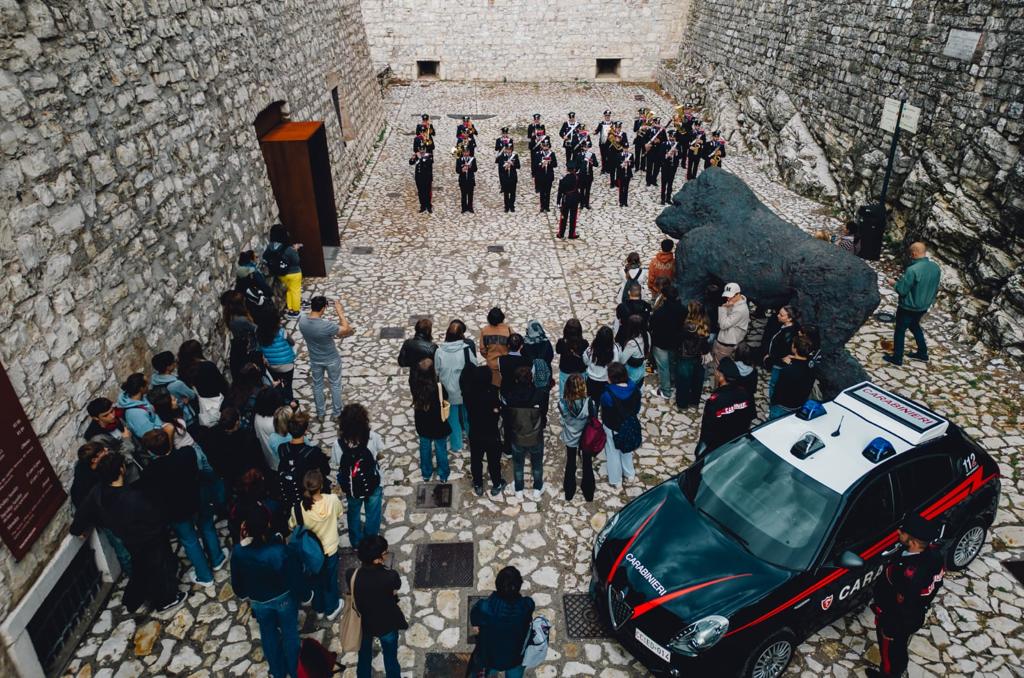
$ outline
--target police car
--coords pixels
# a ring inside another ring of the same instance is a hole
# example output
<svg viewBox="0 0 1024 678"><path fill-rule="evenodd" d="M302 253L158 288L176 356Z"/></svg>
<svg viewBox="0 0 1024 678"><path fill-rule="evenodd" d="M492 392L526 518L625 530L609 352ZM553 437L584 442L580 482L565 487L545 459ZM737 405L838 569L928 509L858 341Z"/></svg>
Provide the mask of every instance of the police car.
<svg viewBox="0 0 1024 678"><path fill-rule="evenodd" d="M784 673L797 643L847 612L862 609L884 564L900 550L896 529L904 516L915 512L946 527L942 541L948 569L964 569L980 552L995 514L1001 485L996 463L958 427L921 405L864 381L825 403L809 402L800 412L771 421L712 451L681 474L643 494L610 519L598 535L593 548L591 593L619 640L655 674L674 676L742 676L770 678Z"/></svg>

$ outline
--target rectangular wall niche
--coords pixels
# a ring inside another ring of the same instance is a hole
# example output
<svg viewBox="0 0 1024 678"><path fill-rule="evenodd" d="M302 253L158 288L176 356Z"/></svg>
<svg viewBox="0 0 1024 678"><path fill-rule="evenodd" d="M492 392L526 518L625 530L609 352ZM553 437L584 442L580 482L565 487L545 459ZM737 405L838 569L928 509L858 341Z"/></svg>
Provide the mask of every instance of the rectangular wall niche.
<svg viewBox="0 0 1024 678"><path fill-rule="evenodd" d="M617 58L596 59L596 79L620 79L621 59Z"/></svg>
<svg viewBox="0 0 1024 678"><path fill-rule="evenodd" d="M423 80L435 80L439 78L439 61L433 60L419 60L416 62L417 68L417 78Z"/></svg>

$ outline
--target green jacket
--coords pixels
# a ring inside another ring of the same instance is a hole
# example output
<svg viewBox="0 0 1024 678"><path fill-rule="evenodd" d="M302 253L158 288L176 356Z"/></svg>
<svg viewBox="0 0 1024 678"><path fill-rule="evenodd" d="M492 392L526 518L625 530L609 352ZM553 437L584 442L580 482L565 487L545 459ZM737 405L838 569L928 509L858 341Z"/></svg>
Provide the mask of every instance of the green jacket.
<svg viewBox="0 0 1024 678"><path fill-rule="evenodd" d="M907 266L904 273L896 283L894 287L899 296L899 308L912 311L925 311L931 306L935 299L938 291L941 271L938 265L926 257L914 260Z"/></svg>

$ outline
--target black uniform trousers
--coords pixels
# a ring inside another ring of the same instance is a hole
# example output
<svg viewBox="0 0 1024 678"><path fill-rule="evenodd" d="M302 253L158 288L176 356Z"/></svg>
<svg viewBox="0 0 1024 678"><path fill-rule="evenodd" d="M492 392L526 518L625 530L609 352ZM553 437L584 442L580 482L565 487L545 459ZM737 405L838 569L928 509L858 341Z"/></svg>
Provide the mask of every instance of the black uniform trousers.
<svg viewBox="0 0 1024 678"><path fill-rule="evenodd" d="M642 143L638 137L634 142L634 155L636 167L643 171L646 171L648 155L645 151Z"/></svg>
<svg viewBox="0 0 1024 678"><path fill-rule="evenodd" d="M661 204L667 204L671 202L673 188L674 178L678 167L673 162L663 162L661 173Z"/></svg>
<svg viewBox="0 0 1024 678"><path fill-rule="evenodd" d="M699 155L695 155L688 152L686 158L686 170L687 168L686 176L687 180L691 180L697 177L700 161L701 159Z"/></svg>
<svg viewBox="0 0 1024 678"><path fill-rule="evenodd" d="M553 180L543 172L538 174L537 181L538 190L540 198L540 211L545 212L550 211L550 199Z"/></svg>
<svg viewBox="0 0 1024 678"><path fill-rule="evenodd" d="M617 172L617 182L619 190L619 203L620 207L628 206L628 202L629 186L631 178L631 174L623 170L619 169Z"/></svg>
<svg viewBox="0 0 1024 678"><path fill-rule="evenodd" d="M573 193L564 197L560 210L560 215L558 237L564 237L567 225L569 230L569 236L573 239L576 235L577 221L580 202L577 193Z"/></svg>
<svg viewBox="0 0 1024 678"><path fill-rule="evenodd" d="M609 149L609 156L608 161L604 164L604 168L609 172L609 186L613 188L617 187L617 176L619 171L620 157L620 153L613 149Z"/></svg>
<svg viewBox="0 0 1024 678"><path fill-rule="evenodd" d="M594 179L593 174L584 174L580 173L580 187L582 207L590 209L590 203L591 191Z"/></svg>
<svg viewBox="0 0 1024 678"><path fill-rule="evenodd" d="M610 145L607 143L599 143L599 154L601 162L601 173L609 173L608 163L610 151Z"/></svg>
<svg viewBox="0 0 1024 678"><path fill-rule="evenodd" d="M501 180L501 191L503 195L504 205L504 209L507 211L515 211L515 205L517 186L517 179L509 178L511 179Z"/></svg>
<svg viewBox="0 0 1024 678"><path fill-rule="evenodd" d="M462 212L473 211L473 195L475 187L475 182L472 177L459 176L459 184L461 196L461 206Z"/></svg>
<svg viewBox="0 0 1024 678"><path fill-rule="evenodd" d="M432 176L426 175L421 176L417 176L415 180L417 191L420 211L432 209Z"/></svg>
<svg viewBox="0 0 1024 678"><path fill-rule="evenodd" d="M918 629L911 630L902 628L897 632L890 630L887 626L899 628L900 624L887 625L886 616L882 614L875 617L876 635L880 651L880 672L886 678L900 678L907 669L909 662L908 647L910 638Z"/></svg>
<svg viewBox="0 0 1024 678"><path fill-rule="evenodd" d="M646 169L646 185L652 186L656 186L658 182L658 176L661 169L664 156L664 152L659 146L651 149L648 153L648 161Z"/></svg>

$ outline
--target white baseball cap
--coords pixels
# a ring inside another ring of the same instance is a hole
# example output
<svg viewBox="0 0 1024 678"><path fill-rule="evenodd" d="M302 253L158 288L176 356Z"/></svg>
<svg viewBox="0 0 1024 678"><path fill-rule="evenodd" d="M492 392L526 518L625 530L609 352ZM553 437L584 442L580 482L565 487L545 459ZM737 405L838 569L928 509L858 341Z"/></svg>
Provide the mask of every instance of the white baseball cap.
<svg viewBox="0 0 1024 678"><path fill-rule="evenodd" d="M738 283L732 282L726 284L724 288L722 293L722 297L726 298L730 298L740 293L741 289Z"/></svg>

